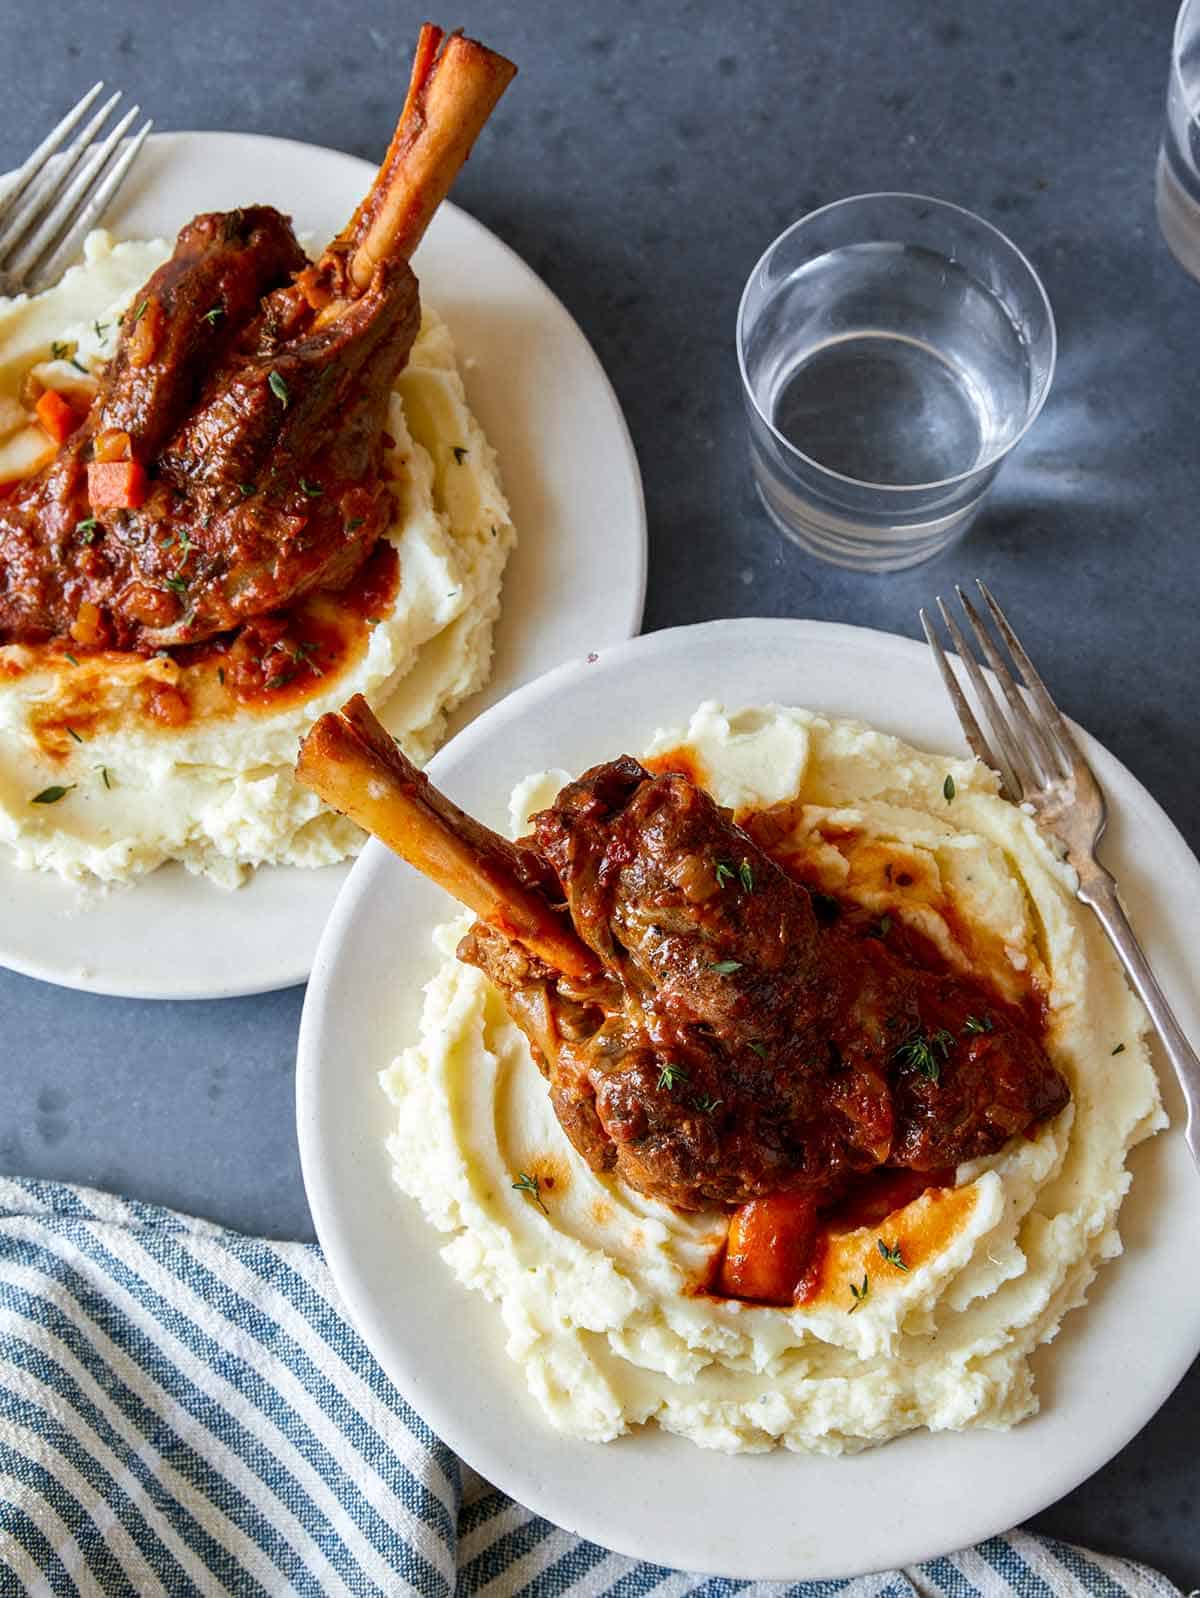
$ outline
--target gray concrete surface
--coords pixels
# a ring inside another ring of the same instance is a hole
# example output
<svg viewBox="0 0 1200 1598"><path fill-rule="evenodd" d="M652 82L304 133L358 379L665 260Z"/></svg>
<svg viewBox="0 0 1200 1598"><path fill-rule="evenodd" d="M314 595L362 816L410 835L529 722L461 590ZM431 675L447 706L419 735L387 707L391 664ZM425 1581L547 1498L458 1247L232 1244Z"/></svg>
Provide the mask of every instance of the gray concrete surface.
<svg viewBox="0 0 1200 1598"><path fill-rule="evenodd" d="M593 341L625 408L643 468L652 535L647 629L733 614L807 615L915 634L916 605L964 574L981 573L1004 598L1062 703L1145 781L1194 846L1200 845L1200 734L1197 730L1196 344L1200 291L1171 261L1155 229L1152 182L1174 0L1115 7L1088 0L979 0L971 6L915 0L557 5L467 1L450 17L519 61L521 70L455 197L511 244L561 296ZM744 460L732 327L743 278L770 237L809 207L878 187L927 191L975 208L1010 232L1043 273L1060 322L1061 360L1050 402L964 546L914 573L865 579L808 560L778 539L753 497ZM292 1132L292 1059L301 992L207 1005L140 1004L80 996L0 972L5 1091L0 1101L0 1168L103 1185L278 1236L311 1236ZM419 9L372 0L327 0L319 7L118 2L102 10L69 0L54 7L2 7L7 59L21 66L0 107L0 167L7 167L91 80L102 75L141 100L164 128L222 128L276 133L378 157L402 94ZM1199 1370L1116 1460L1037 1520L1043 1530L1157 1564L1186 1589L1200 1587L1200 1462L1195 1439Z"/></svg>

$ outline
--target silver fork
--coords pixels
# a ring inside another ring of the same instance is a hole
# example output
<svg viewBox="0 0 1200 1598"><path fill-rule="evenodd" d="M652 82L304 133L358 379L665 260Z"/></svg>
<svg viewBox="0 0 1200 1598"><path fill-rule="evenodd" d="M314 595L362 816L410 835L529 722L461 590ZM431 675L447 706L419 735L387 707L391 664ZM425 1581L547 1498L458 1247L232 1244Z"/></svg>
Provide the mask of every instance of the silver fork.
<svg viewBox="0 0 1200 1598"><path fill-rule="evenodd" d="M1003 705L994 693L946 603L938 596L937 607L999 748L1002 760L997 760L947 658L925 608L920 611L920 621L970 748L980 760L1001 774L1007 796L1030 808L1038 825L1060 841L1079 878L1079 898L1093 909L1151 1018L1181 1086L1187 1107L1186 1141L1195 1163L1200 1167L1200 1063L1171 1010L1120 903L1115 880L1097 860L1095 850L1107 823L1105 796L1069 728L1000 607L983 582L976 579L980 594L1025 686L1022 693L976 607L959 586L955 589L972 633L1001 690Z"/></svg>
<svg viewBox="0 0 1200 1598"><path fill-rule="evenodd" d="M140 112L135 104L97 144L102 129L122 97L119 90L87 122L63 156L47 171L47 164L84 119L105 86L98 81L29 155L0 199L0 296L35 291L56 281L120 189L153 124L148 120L122 150L120 144Z"/></svg>

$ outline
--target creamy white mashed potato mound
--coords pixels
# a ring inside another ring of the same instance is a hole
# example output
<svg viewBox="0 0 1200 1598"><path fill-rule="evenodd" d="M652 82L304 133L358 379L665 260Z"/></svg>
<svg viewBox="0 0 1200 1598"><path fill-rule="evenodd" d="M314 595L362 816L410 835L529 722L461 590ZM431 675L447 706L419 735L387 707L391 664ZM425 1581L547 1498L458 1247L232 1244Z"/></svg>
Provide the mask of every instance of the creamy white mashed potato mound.
<svg viewBox="0 0 1200 1598"><path fill-rule="evenodd" d="M132 711L148 689L181 686L180 670L172 660L107 655L70 660L14 645L0 648L0 837L20 866L48 869L75 880L127 881L172 859L229 887L265 862L312 866L336 862L362 846L358 828L329 812L291 774L299 740L316 717L362 692L415 761L427 760L442 739L448 713L487 679L505 562L516 539L491 448L468 407L450 332L427 305L419 334L392 396L388 430L396 445L386 456L398 512L387 537L399 556L399 584L394 600L380 607L362 650L296 703L196 712L183 726L165 726ZM51 358L51 344L66 345L79 365L98 373L115 348L118 316L171 249L165 241L119 243L101 231L88 238L84 262L43 295L0 301L0 453L2 457L5 400L13 405L23 374L32 368L52 387L80 376L70 362ZM50 744L37 731L61 707L60 722L72 727L72 706L90 702L109 707L79 742L65 733ZM60 786L69 791L54 803L32 804L33 796Z"/></svg>
<svg viewBox="0 0 1200 1598"><path fill-rule="evenodd" d="M915 1428L1007 1427L1037 1410L1028 1355L1055 1335L1066 1311L1081 1304L1099 1264L1121 1251L1115 1216L1129 1183L1126 1151L1166 1123L1143 1037L1145 1017L1087 911L1075 900L1073 874L979 762L928 755L862 725L777 706L731 713L706 703L686 728L658 733L648 754L683 749L718 802L743 809L797 800L788 848L820 862L823 885L912 922L958 964L971 964L1013 994L1035 979L1049 1002L1049 1050L1071 1085L1072 1101L1056 1119L987 1159L960 1166L954 1189L931 1190L881 1224L830 1238L815 1297L791 1310L723 1300L694 1291L725 1232L722 1215L682 1215L590 1170L562 1134L526 1043L483 974L453 958L468 916L437 930L438 971L426 989L419 1037L381 1077L397 1116L389 1144L396 1182L450 1238L441 1253L460 1281L497 1302L511 1354L553 1426L576 1437L604 1442L649 1419L704 1446L734 1452L786 1448L834 1453L858 1449ZM514 795L513 832L559 789L563 772L528 779ZM878 1242L903 1243L906 1273L881 1260ZM870 1294L856 1309L849 1287L867 1274ZM538 1196L513 1187L523 1172L538 1178Z"/></svg>

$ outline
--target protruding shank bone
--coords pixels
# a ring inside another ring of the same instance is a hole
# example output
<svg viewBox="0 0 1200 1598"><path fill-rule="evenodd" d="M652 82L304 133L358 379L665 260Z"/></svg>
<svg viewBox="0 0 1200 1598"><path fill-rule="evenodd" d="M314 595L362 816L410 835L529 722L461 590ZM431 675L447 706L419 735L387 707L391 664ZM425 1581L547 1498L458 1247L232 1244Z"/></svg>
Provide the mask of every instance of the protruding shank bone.
<svg viewBox="0 0 1200 1598"><path fill-rule="evenodd" d="M460 810L410 762L376 718L361 695L353 697L339 713L320 717L302 743L296 776L329 804L378 838L489 924L512 937L567 977L582 978L596 973L598 962L567 921L539 890L521 881L516 847Z"/></svg>

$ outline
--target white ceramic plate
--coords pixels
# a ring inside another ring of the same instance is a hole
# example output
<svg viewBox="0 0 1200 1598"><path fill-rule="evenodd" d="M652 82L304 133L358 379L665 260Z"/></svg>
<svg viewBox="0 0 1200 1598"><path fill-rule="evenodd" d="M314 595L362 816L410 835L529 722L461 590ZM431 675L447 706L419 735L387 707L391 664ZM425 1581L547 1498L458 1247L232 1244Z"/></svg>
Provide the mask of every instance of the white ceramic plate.
<svg viewBox="0 0 1200 1598"><path fill-rule="evenodd" d="M471 406L496 450L519 541L506 572L492 679L455 717L455 725L561 662L632 636L641 624L646 564L645 514L638 465L620 407L594 352L562 304L507 246L449 202L441 207L413 262L425 295L445 316L457 344ZM133 886L82 904L76 890L45 874L20 872L0 856L0 964L47 981L96 992L146 998L202 998L266 991L302 982L346 868L268 868L232 895L174 865ZM341 227L374 175L368 162L337 152L282 139L227 133L153 135L106 225L120 237L172 236L195 213L262 201L291 214L300 233L322 241Z"/></svg>
<svg viewBox="0 0 1200 1598"><path fill-rule="evenodd" d="M731 1457L701 1450L652 1426L606 1446L571 1441L551 1430L508 1357L497 1308L459 1285L437 1254L443 1240L391 1183L384 1144L391 1113L375 1075L415 1033L421 987L435 965L427 933L449 909L446 897L373 840L351 873L318 950L303 1016L298 1059L298 1124L304 1178L318 1233L338 1286L362 1334L397 1386L444 1440L490 1481L551 1521L618 1551L677 1567L753 1579L839 1578L936 1556L1012 1527L1063 1495L1114 1455L1166 1399L1200 1348L1200 1302L1186 1267L1200 1235L1200 1184L1183 1144L1175 1084L1162 1084L1174 1128L1133 1152L1134 1183L1120 1220L1127 1253L1102 1271L1086 1309L1070 1315L1058 1340L1034 1356L1042 1413L1009 1432L918 1434L842 1460L786 1454ZM924 747L961 752L963 740L924 646L862 629L803 621L744 620L714 623L646 636L554 672L481 717L435 757L430 772L458 803L503 828L509 790L526 773L555 765L574 771L645 743L658 725L680 725L705 697L734 706L774 700L861 718ZM1115 758L1089 739L1085 745L1113 808L1105 856L1120 878L1130 911L1183 1026L1200 1037L1200 997L1188 966L1200 929L1200 866L1163 812Z"/></svg>

